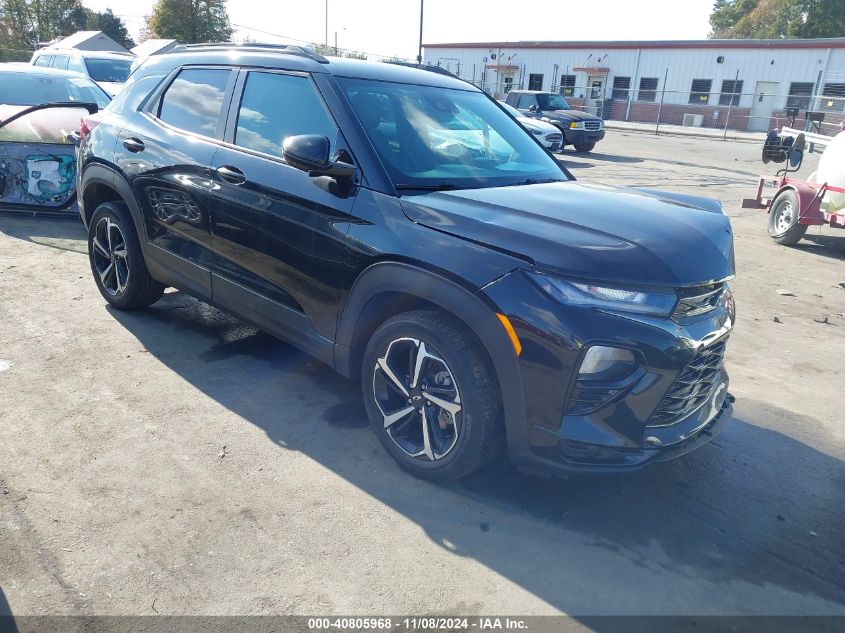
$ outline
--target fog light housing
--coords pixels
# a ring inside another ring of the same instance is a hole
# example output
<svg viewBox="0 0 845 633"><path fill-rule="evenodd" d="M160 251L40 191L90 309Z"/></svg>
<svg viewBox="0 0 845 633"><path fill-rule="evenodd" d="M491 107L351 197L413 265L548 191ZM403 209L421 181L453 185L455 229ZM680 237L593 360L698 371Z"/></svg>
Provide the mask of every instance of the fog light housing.
<svg viewBox="0 0 845 633"><path fill-rule="evenodd" d="M638 364L632 351L622 348L596 345L589 347L584 356L580 365L578 379L605 382L616 382L628 376L637 368Z"/></svg>

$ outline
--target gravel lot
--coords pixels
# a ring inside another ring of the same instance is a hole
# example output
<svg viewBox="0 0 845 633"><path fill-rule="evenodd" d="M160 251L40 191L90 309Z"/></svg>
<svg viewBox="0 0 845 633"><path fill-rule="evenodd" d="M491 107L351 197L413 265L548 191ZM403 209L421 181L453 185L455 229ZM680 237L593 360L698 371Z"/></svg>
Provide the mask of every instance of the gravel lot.
<svg viewBox="0 0 845 633"><path fill-rule="evenodd" d="M120 313L107 309L89 276L82 226L73 222L0 216L0 598L17 614L422 614L845 614L845 441L839 397L845 348L845 232L816 231L796 249L776 246L765 234L765 213L739 209L740 198L751 194L760 171L760 144L611 131L593 154L561 156L579 179L673 189L721 198L733 218L736 236L738 325L727 353L737 416L717 441L686 458L626 476L545 480L499 466L457 485L439 486L416 480L397 469L368 428L356 388L323 365L241 322L174 291L145 312Z"/></svg>

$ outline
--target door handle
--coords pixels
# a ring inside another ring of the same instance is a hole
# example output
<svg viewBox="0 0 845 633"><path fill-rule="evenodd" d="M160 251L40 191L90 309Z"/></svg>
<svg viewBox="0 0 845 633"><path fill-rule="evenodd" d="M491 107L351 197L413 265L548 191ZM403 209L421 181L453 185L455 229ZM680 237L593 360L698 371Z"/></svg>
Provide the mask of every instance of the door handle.
<svg viewBox="0 0 845 633"><path fill-rule="evenodd" d="M131 152L135 153L143 151L145 147L144 143L140 140L133 137L131 137L124 140L123 143L124 147Z"/></svg>
<svg viewBox="0 0 845 633"><path fill-rule="evenodd" d="M216 171L219 176L224 180L232 184L237 185L245 183L247 179L245 174L239 168L224 165L217 168Z"/></svg>

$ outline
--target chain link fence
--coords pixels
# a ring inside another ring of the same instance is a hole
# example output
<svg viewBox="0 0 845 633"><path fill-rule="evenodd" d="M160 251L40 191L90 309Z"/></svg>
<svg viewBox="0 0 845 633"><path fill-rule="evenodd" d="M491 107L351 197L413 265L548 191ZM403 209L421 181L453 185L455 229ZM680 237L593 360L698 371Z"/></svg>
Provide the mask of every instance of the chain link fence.
<svg viewBox="0 0 845 633"><path fill-rule="evenodd" d="M668 70L662 77L641 77L633 87L630 78L592 78L590 85L575 83L575 75L552 75L552 87L543 82L543 75L527 74L524 66L498 66L493 73L488 69L471 68L447 61L439 64L458 76L487 92L496 99L505 100L510 90L542 90L562 94L573 109L586 111L609 121L658 132L682 128L696 128L716 136L719 131L764 132L787 125L832 136L840 131L845 121L845 74L820 75L816 82L758 82L735 79L721 82L721 90L713 90L717 82L710 80L683 80L691 86L688 90L668 90L663 87L671 80ZM787 92L778 88L786 84ZM746 89L753 86L755 93Z"/></svg>
<svg viewBox="0 0 845 633"><path fill-rule="evenodd" d="M25 50L5 48L0 48L0 63L9 62L29 62L34 52L30 50Z"/></svg>

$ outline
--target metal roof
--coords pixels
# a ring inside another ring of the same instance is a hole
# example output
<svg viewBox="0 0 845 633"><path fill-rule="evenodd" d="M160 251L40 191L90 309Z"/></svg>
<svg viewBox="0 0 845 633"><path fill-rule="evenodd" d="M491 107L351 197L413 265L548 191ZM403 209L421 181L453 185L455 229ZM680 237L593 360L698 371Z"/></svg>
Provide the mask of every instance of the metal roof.
<svg viewBox="0 0 845 633"><path fill-rule="evenodd" d="M451 43L432 43L424 44L424 48L430 49L447 48L479 48L483 49L512 48L599 49L771 49L806 49L845 48L845 37L839 38L795 39L761 39L757 40L743 39L672 40L638 41L525 41Z"/></svg>

